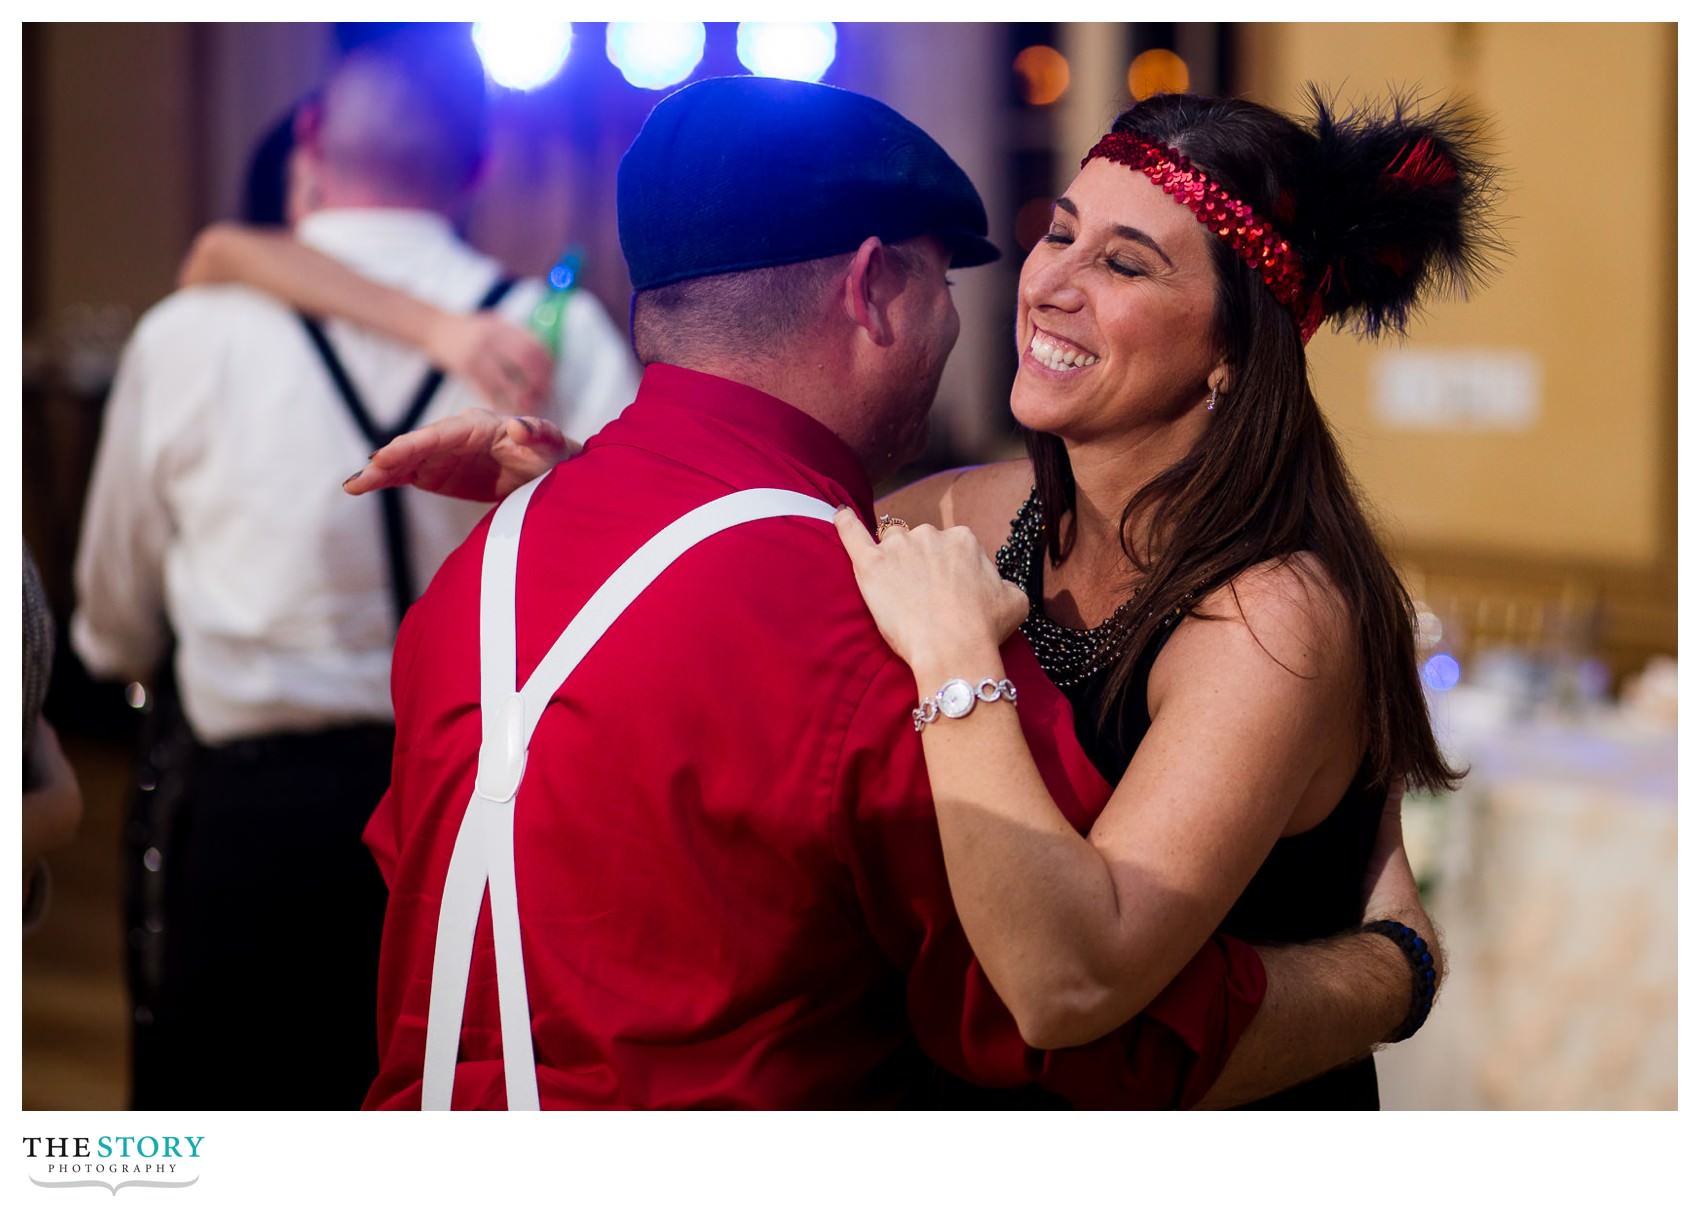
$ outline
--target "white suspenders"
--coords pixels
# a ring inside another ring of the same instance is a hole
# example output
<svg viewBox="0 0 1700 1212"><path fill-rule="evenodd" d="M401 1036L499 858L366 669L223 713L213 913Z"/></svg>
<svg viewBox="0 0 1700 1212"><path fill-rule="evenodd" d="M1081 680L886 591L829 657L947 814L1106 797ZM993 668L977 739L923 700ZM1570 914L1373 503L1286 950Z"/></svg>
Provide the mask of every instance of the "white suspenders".
<svg viewBox="0 0 1700 1212"><path fill-rule="evenodd" d="M480 641L482 739L475 785L454 845L440 907L430 990L421 1108L449 1109L476 927L486 885L490 891L501 1036L508 1108L535 1111L539 1104L515 883L514 807L532 734L552 695L627 606L678 557L702 540L739 523L791 515L831 521L835 508L814 497L786 490L760 489L735 492L688 512L656 534L615 571L559 636L523 687L516 690L515 581L519 540L527 505L541 478L515 491L497 508L486 537L481 576Z"/></svg>

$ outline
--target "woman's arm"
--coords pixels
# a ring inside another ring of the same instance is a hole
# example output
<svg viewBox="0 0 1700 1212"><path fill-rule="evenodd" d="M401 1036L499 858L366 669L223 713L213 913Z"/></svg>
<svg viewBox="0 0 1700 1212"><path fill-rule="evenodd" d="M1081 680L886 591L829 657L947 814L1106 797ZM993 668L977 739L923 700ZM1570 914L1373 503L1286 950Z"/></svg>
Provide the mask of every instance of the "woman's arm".
<svg viewBox="0 0 1700 1212"><path fill-rule="evenodd" d="M215 224L199 233L179 273L180 286L238 282L254 287L310 314L345 319L419 349L445 371L470 380L495 408L510 413L535 411L548 396L553 368L547 350L529 332L494 313L455 314L358 274L340 262L301 243L288 234L230 224Z"/></svg>
<svg viewBox="0 0 1700 1212"><path fill-rule="evenodd" d="M939 719L924 730L923 739L952 892L970 943L1031 1045L1053 1049L1094 1039L1140 1012L1213 932L1301 804L1315 799L1321 755L1334 752L1340 729L1353 727L1352 672L1338 655L1345 623L1313 593L1294 592L1294 573L1241 578L1243 617L1229 595L1205 605L1220 621L1189 619L1176 627L1150 682L1153 724L1089 838L1078 835L1052 803L1025 743L1015 714L999 703L981 704L963 719ZM851 515L838 522L881 632L913 668L920 697L930 697L947 680L1003 677L998 645L1025 615L1025 595L1002 582L966 531L898 531L876 546Z"/></svg>

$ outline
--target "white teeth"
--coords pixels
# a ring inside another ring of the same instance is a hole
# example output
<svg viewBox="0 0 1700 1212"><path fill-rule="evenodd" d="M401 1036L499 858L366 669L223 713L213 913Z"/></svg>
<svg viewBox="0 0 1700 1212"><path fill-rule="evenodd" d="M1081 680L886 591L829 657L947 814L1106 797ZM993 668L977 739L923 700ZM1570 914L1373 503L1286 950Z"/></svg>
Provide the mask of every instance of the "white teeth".
<svg viewBox="0 0 1700 1212"><path fill-rule="evenodd" d="M1029 353L1044 366L1055 371L1062 371L1094 365L1100 360L1098 356L1064 348L1036 333L1030 342Z"/></svg>

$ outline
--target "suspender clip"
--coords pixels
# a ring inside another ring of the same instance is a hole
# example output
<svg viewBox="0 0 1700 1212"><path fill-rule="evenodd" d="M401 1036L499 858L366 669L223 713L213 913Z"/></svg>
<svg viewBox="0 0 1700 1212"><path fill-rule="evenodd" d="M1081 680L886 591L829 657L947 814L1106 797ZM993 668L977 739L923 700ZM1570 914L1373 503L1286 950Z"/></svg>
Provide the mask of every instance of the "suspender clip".
<svg viewBox="0 0 1700 1212"><path fill-rule="evenodd" d="M506 803L514 798L524 772L527 754L523 700L520 693L512 691L497 709L495 719L486 719L483 738L479 754L475 794L491 802Z"/></svg>

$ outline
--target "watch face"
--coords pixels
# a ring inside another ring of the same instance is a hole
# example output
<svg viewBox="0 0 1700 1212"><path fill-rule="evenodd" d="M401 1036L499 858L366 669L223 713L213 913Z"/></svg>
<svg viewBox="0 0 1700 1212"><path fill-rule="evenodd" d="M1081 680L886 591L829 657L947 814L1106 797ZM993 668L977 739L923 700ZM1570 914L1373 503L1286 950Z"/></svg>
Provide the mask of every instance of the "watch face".
<svg viewBox="0 0 1700 1212"><path fill-rule="evenodd" d="M946 716L952 718L961 718L971 711L975 702L974 688L966 681L961 679L953 679L942 687L937 697L940 711Z"/></svg>

